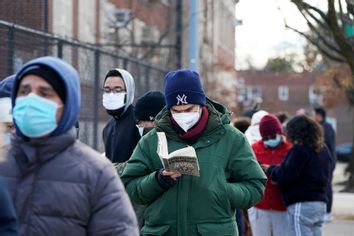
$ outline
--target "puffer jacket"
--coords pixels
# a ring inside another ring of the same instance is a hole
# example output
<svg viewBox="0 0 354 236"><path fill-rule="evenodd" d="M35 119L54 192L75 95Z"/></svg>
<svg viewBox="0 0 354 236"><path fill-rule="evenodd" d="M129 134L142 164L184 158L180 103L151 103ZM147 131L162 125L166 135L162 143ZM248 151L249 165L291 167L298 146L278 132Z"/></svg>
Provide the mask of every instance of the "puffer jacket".
<svg viewBox="0 0 354 236"><path fill-rule="evenodd" d="M0 215L0 235L3 236L18 236L17 219L12 201L8 192L7 185L3 179L4 178L0 177L0 210L1 208ZM0 148L0 152L1 154L1 150Z"/></svg>
<svg viewBox="0 0 354 236"><path fill-rule="evenodd" d="M260 163L270 165L278 165L283 162L287 153L292 147L291 143L286 140L283 141L280 145L275 148L271 148L265 147L263 140L259 140L259 141L252 145L254 151L257 159ZM265 190L264 197L255 207L261 209L268 210L285 211L286 209L285 205L282 199L282 195L278 185L271 181L267 181Z"/></svg>
<svg viewBox="0 0 354 236"><path fill-rule="evenodd" d="M229 114L224 106L208 100L207 108L210 114L206 128L197 141L192 145L196 151L200 168L200 177L182 175L175 186L167 190L160 187L155 176L156 172L163 168L156 151L158 141L156 131L162 131L166 133L169 152L186 147L186 142L182 141L171 126L169 110L165 109L161 111L157 118L157 127L145 135L138 144L122 175L122 180L131 199L134 203L147 205L144 216L145 224L141 231L141 235L178 235L182 236L205 235L238 235L235 218L235 208L247 208L255 204L262 199L266 178L255 158L251 148L243 134L230 125Z"/></svg>
<svg viewBox="0 0 354 236"><path fill-rule="evenodd" d="M16 135L12 138L10 147L5 157L0 160L0 175L6 179L18 218L20 235L33 236L44 236L119 235L139 235L136 218L127 194L111 162L89 147L76 139L76 132L74 126L78 118L80 103L80 92L78 75L74 68L60 59L52 57L43 57L28 62L16 75L14 86L14 92L20 84L21 74L33 66L45 66L55 71L63 82L65 86L66 98L62 115L56 129L46 137L35 139L28 138L17 128ZM16 93L13 93L12 100L14 106L16 102Z"/></svg>
<svg viewBox="0 0 354 236"><path fill-rule="evenodd" d="M96 235L138 235L136 219L128 197L121 182L109 160L101 157L98 153L76 139L75 129L74 128L67 133L39 141L26 141L21 138L12 140L11 148L5 159L0 161L0 174L6 178L18 217L20 228L20 235L46 236L51 235L65 236Z"/></svg>

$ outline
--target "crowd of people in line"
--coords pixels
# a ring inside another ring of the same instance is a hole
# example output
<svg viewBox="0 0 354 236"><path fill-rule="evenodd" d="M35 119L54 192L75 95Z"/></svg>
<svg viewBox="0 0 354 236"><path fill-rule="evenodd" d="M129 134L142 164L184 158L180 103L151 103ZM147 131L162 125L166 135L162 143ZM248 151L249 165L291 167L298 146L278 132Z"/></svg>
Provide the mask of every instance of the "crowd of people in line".
<svg viewBox="0 0 354 236"><path fill-rule="evenodd" d="M332 194L331 181L336 159L334 154L335 132L327 122L324 108L314 108L314 115L298 114L289 119L286 114L271 114L264 110L254 109L233 120L227 106L208 98L205 94L200 76L197 72L187 69L181 69L167 73L164 79L164 91L148 91L138 99L134 106L135 85L133 76L126 70L114 67L104 75L102 90L102 105L111 117L103 130L104 153L99 153L80 141L77 136L81 101L79 74L71 65L59 58L47 56L34 59L25 64L19 71L0 82L0 122L3 135L0 154L0 235L8 236L23 235L74 235L179 235L183 236L202 235L243 235L248 236L321 235L323 222L331 218ZM200 176L182 174L175 170L165 169L158 154L158 132L165 132L169 153L187 147L193 147L197 156Z"/></svg>

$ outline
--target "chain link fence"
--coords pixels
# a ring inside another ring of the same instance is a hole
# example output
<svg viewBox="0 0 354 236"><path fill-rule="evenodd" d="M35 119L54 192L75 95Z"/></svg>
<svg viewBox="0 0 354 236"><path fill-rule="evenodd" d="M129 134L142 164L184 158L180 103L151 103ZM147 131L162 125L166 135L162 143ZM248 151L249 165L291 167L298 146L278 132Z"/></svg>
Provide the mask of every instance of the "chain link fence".
<svg viewBox="0 0 354 236"><path fill-rule="evenodd" d="M34 58L49 55L60 57L75 67L78 71L80 76L81 92L81 108L79 120L80 128L80 140L99 151L103 151L102 134L103 128L109 118L101 104L103 78L107 71L113 68L123 68L130 72L134 77L136 86L135 95L136 98L150 90L162 90L163 82L163 78L167 70L144 62L133 58L125 57L99 47L77 41L64 38L51 34L24 27L0 20L0 80L14 73L20 69L24 63Z"/></svg>

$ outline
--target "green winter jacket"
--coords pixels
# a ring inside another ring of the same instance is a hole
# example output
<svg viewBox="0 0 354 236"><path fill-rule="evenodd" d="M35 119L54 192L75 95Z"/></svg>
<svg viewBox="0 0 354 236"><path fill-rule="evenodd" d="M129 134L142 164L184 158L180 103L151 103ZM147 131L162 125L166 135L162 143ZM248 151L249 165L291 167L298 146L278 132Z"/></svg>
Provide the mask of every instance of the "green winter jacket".
<svg viewBox="0 0 354 236"><path fill-rule="evenodd" d="M235 208L248 208L254 205L262 199L265 185L266 177L255 158L252 150L242 133L230 125L230 114L225 107L208 99L207 106L210 113L207 126L198 141L192 145L196 151L200 167L200 177L182 175L175 186L166 191L161 188L155 177L155 173L163 167L157 152L157 131L162 131L166 133L169 152L188 146L185 142L179 139L177 134L170 124L170 112L166 108L158 114L156 127L142 138L135 149L132 156L128 162L121 178L132 201L138 204L143 204L147 205L144 216L145 224L141 231L141 235L165 235L182 236L205 235L238 235L235 220Z"/></svg>

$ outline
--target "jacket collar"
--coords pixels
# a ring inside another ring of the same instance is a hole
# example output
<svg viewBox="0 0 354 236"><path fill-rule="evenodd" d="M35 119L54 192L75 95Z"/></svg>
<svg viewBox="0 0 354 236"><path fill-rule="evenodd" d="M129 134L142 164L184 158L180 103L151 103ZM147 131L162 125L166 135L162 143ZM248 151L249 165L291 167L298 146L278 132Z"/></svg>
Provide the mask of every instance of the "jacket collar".
<svg viewBox="0 0 354 236"><path fill-rule="evenodd" d="M209 145L219 140L225 132L224 124L230 124L230 112L222 105L214 101L207 99L206 107L209 112L209 116L207 124L203 132L200 136L197 142L193 145L195 148ZM159 132L165 132L168 138L180 142L184 142L178 137L178 133L172 128L170 120L171 120L171 114L168 108L164 108L156 117L156 130Z"/></svg>
<svg viewBox="0 0 354 236"><path fill-rule="evenodd" d="M74 127L67 132L61 135L52 137L44 138L46 139L31 140L18 136L12 141L11 146L11 150L14 154L15 159L20 169L21 175L25 175L33 170L39 166L49 161L62 152L68 147L74 143L76 139L76 132Z"/></svg>

